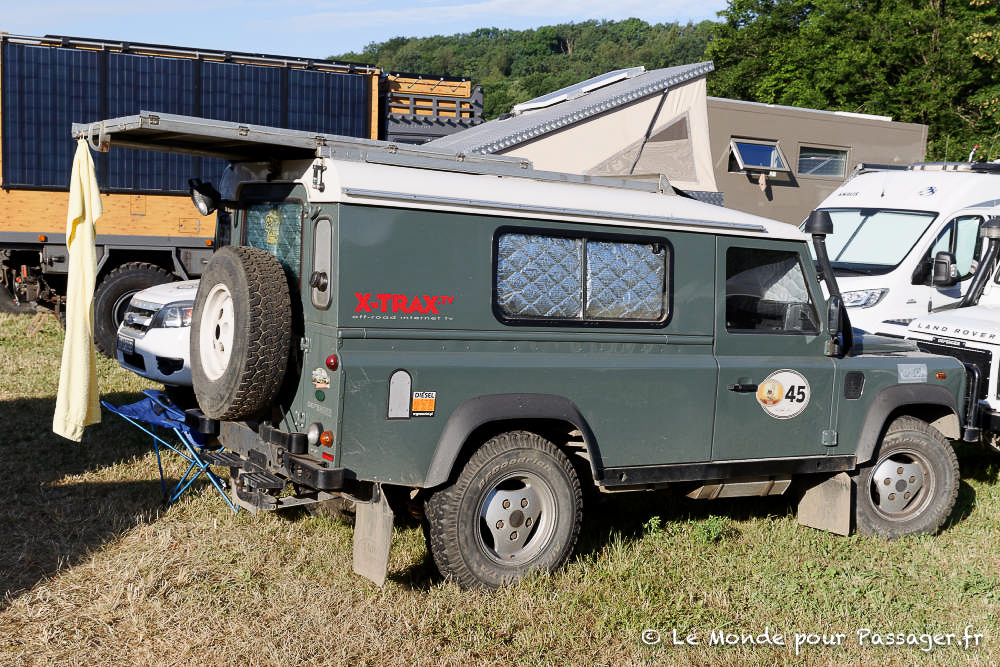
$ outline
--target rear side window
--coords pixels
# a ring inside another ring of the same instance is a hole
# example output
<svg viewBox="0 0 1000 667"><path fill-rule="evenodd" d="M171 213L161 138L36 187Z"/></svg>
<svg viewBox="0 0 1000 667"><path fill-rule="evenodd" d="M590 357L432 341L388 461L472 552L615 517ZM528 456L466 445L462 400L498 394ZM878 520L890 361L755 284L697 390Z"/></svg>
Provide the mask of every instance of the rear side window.
<svg viewBox="0 0 1000 667"><path fill-rule="evenodd" d="M503 233L498 236L496 255L495 303L502 319L528 321L535 323L663 323L668 317L668 287L669 247L664 243L643 243L626 241L516 233Z"/></svg>
<svg viewBox="0 0 1000 667"><path fill-rule="evenodd" d="M728 249L726 257L726 324L729 331L753 333L819 333L818 317L808 292L798 252L735 247Z"/></svg>
<svg viewBox="0 0 1000 667"><path fill-rule="evenodd" d="M280 202L255 202L248 205L246 210L245 245L265 250L276 257L288 273L299 280L301 269L301 240L303 204L298 201L284 201Z"/></svg>

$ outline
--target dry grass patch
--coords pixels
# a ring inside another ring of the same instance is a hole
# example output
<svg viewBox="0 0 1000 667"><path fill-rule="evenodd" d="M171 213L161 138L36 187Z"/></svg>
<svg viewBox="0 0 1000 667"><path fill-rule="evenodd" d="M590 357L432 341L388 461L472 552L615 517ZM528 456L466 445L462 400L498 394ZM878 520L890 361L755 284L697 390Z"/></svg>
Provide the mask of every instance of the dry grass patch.
<svg viewBox="0 0 1000 667"><path fill-rule="evenodd" d="M660 493L614 496L589 509L578 550L565 570L492 593L462 591L437 577L427 557L420 527L401 520L396 527L389 580L382 591L351 574L351 527L336 518L305 513L233 515L211 487L201 485L168 510L159 506L159 485L150 440L111 414L76 445L50 433L62 333L49 321L34 340L24 339L30 317L0 316L0 541L0 664L370 664L817 664L934 663L991 665L1000 662L1000 590L998 458L971 447L960 448L963 482L955 515L941 535L895 541L837 537L797 526L786 498L697 502ZM961 633L969 623L982 637L978 648L859 645L855 631L864 627L880 633ZM129 401L146 384L110 362L101 361L101 390L114 401ZM786 645L709 645L712 630L757 635L765 630L783 634ZM794 647L795 632L846 634L840 645ZM698 646L672 646L670 630L699 636ZM660 631L662 643L649 647L639 640L644 629ZM176 478L183 470L177 458L167 458L168 473Z"/></svg>

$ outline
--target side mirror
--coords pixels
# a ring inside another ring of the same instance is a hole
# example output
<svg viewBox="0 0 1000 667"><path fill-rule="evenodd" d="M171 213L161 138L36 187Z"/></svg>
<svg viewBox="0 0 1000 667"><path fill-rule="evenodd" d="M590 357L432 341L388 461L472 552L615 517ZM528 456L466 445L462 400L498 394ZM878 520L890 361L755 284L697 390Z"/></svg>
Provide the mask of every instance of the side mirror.
<svg viewBox="0 0 1000 667"><path fill-rule="evenodd" d="M942 251L936 254L933 261L932 285L936 287L949 287L958 283L958 272L956 259L953 253Z"/></svg>
<svg viewBox="0 0 1000 667"><path fill-rule="evenodd" d="M843 311L842 300L840 296L831 296L828 301L827 316L827 329L830 334L834 336L841 332L843 325L843 320L842 315Z"/></svg>
<svg viewBox="0 0 1000 667"><path fill-rule="evenodd" d="M218 208L222 198L221 194L209 183L203 183L200 179L195 178L188 181L189 187L189 193L194 204L201 215L206 216L213 212Z"/></svg>

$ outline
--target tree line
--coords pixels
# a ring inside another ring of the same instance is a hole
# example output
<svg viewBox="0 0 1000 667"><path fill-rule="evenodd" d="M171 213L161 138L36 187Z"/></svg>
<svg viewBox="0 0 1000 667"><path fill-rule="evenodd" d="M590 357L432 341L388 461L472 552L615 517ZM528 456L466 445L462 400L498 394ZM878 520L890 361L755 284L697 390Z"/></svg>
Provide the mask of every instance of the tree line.
<svg viewBox="0 0 1000 667"><path fill-rule="evenodd" d="M359 53L343 53L333 58L374 64L390 71L465 77L484 87L484 114L491 119L509 110L513 105L607 71L640 65L652 69L713 59L716 70L708 76L709 95L759 102L883 115L899 121L928 124L928 159L965 160L977 144L976 159L1000 159L1000 17L995 0L730 0L716 22L651 24L636 18L619 21L584 21L520 31L485 28L468 33L422 38L400 37L369 45Z"/></svg>

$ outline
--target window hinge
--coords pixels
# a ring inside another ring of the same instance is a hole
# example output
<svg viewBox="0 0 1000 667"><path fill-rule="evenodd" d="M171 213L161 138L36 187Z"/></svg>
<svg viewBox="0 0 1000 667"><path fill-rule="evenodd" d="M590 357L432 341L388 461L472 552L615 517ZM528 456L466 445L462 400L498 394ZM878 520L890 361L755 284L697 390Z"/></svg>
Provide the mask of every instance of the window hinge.
<svg viewBox="0 0 1000 667"><path fill-rule="evenodd" d="M300 341L300 349L304 352L308 352L310 348L310 340L306 337L302 337Z"/></svg>
<svg viewBox="0 0 1000 667"><path fill-rule="evenodd" d="M837 431L833 430L823 430L822 435L822 444L826 447L833 447L837 446L838 442L838 435Z"/></svg>

